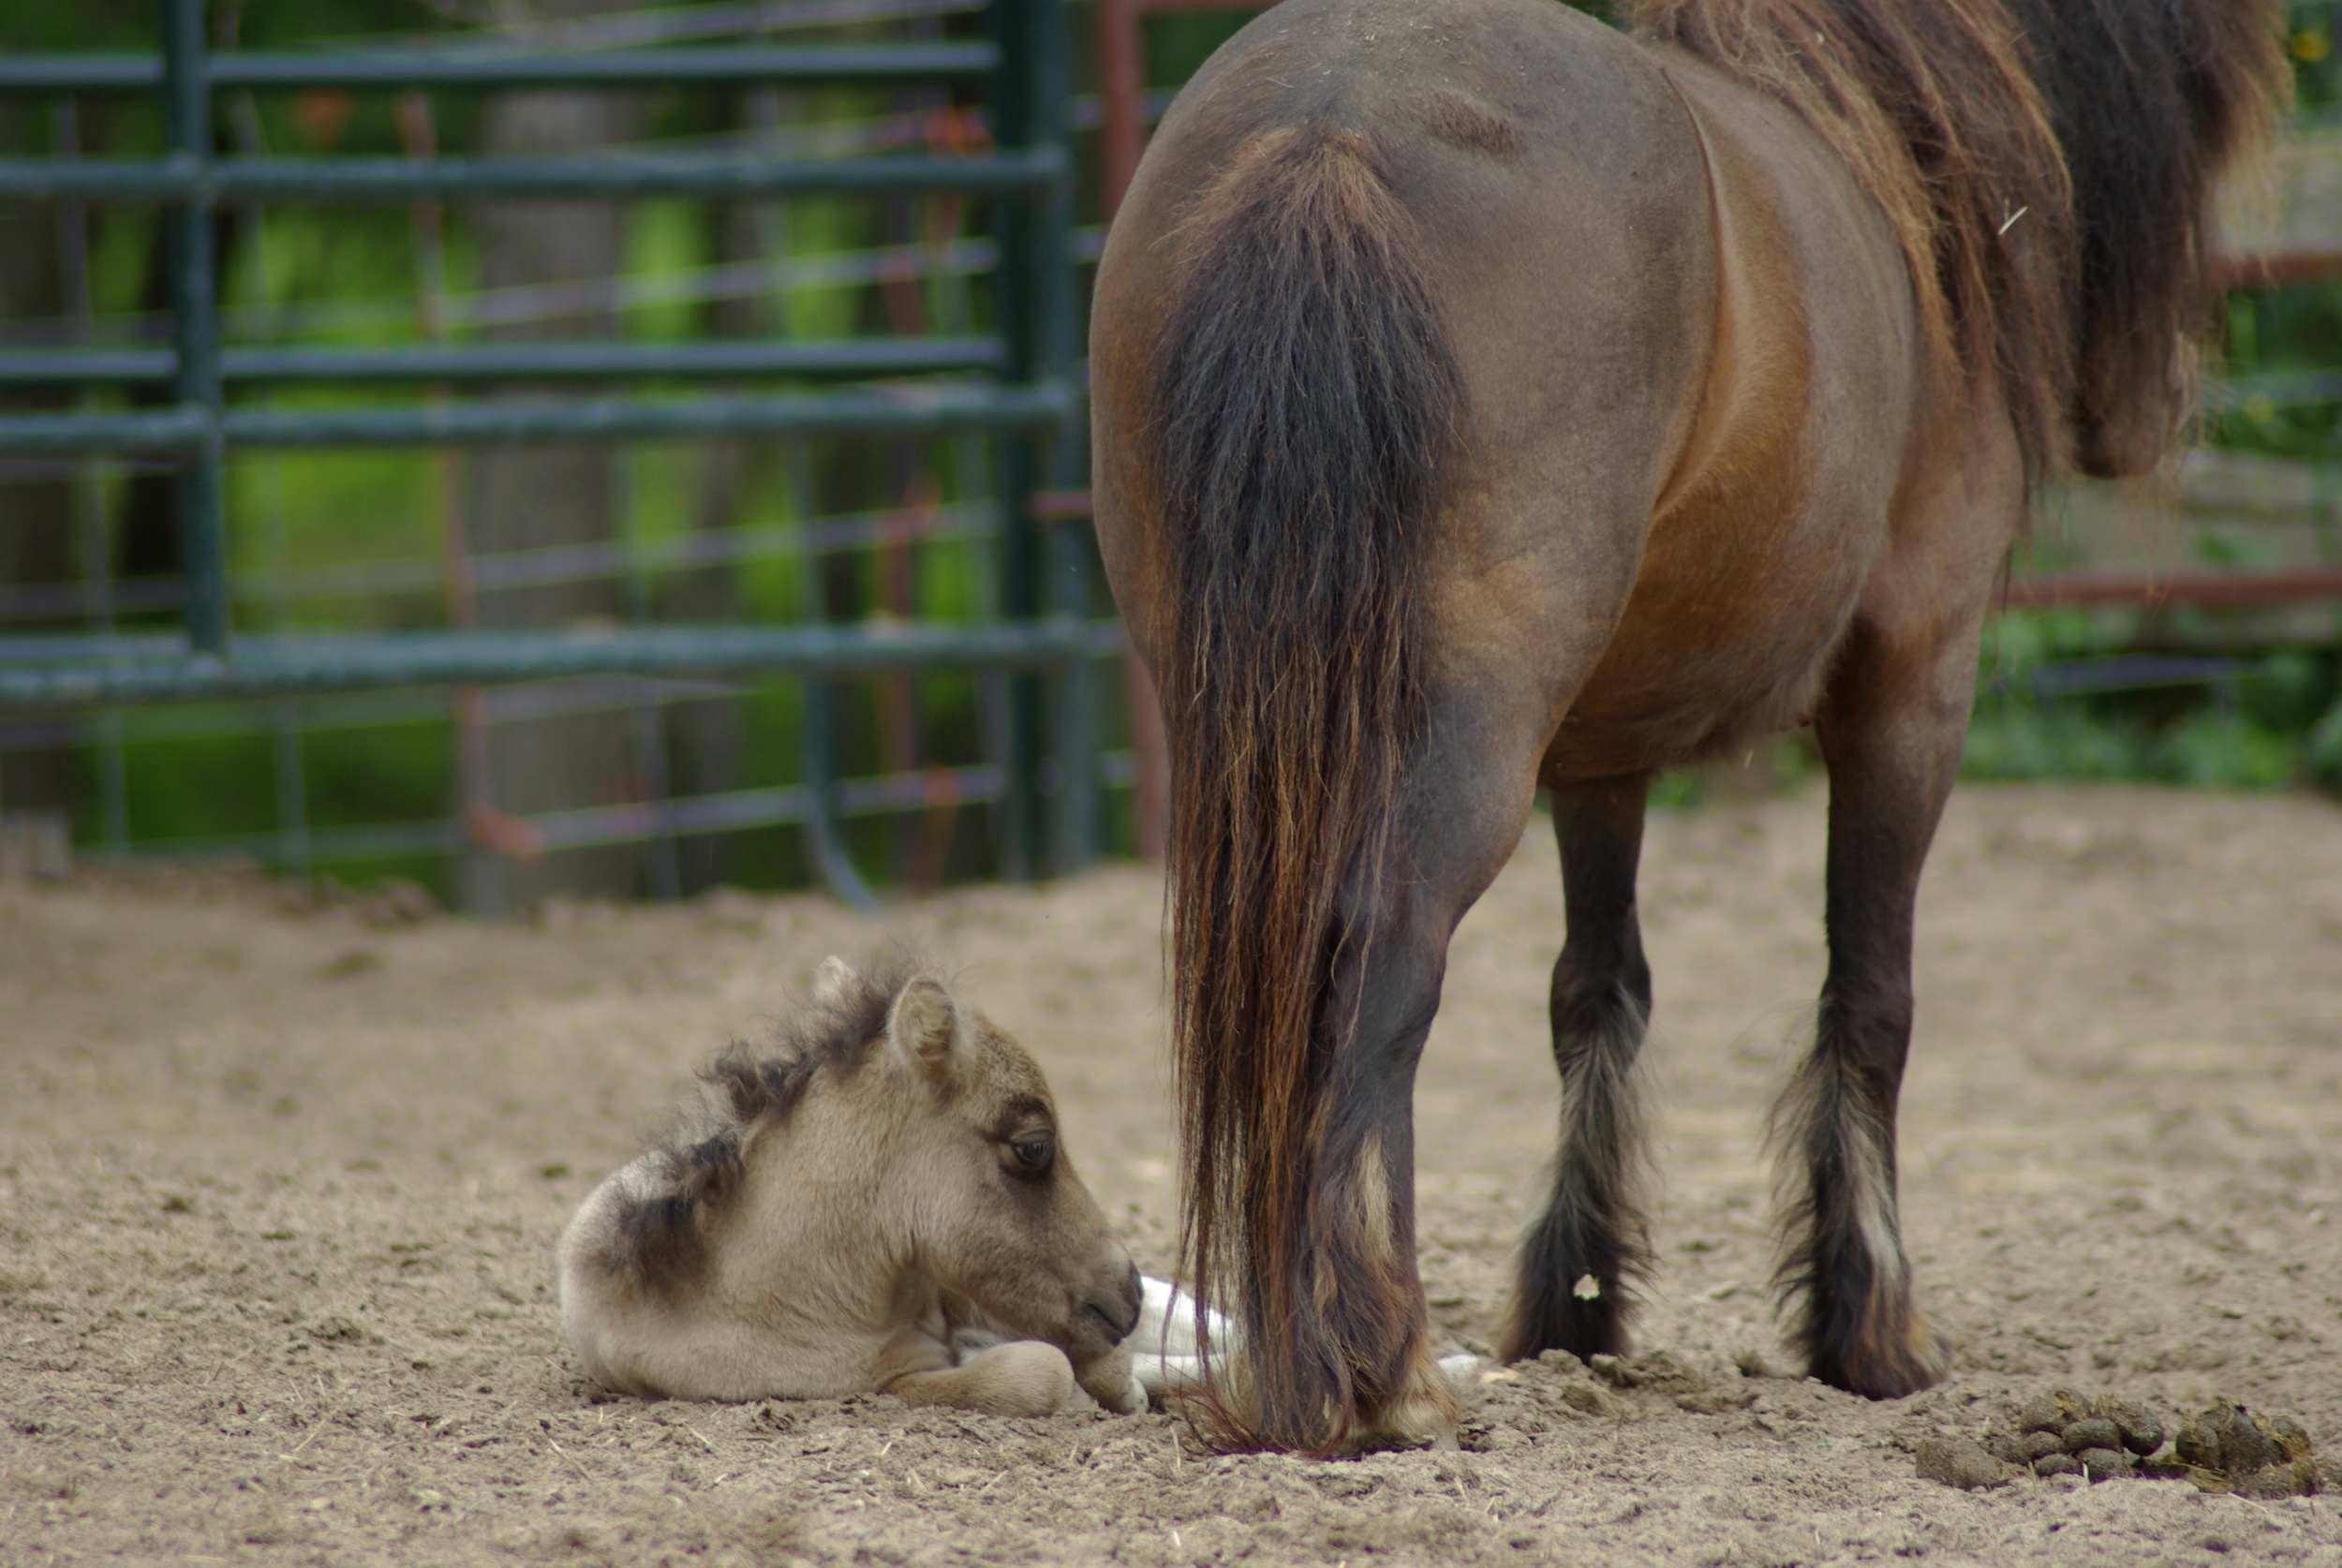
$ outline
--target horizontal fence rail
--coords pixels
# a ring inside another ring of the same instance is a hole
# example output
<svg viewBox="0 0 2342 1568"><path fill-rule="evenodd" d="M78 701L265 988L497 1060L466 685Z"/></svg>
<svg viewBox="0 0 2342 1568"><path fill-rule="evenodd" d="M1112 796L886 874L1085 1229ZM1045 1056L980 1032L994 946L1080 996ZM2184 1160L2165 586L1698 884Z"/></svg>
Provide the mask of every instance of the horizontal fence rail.
<svg viewBox="0 0 2342 1568"><path fill-rule="evenodd" d="M208 52L199 67L211 89L623 87L654 88L676 84L843 85L976 79L994 73L1000 67L999 50L990 42L660 49L576 53L500 48L418 46L372 50ZM166 63L150 55L0 55L0 93L153 92L166 86Z"/></svg>
<svg viewBox="0 0 2342 1568"><path fill-rule="evenodd" d="M289 347L227 348L220 356L220 374L227 383L352 380L413 381L611 379L644 377L859 377L1006 369L1008 346L993 337L925 338L663 344L602 340L456 347L429 346L358 348ZM177 374L176 356L168 349L112 348L86 350L0 350L0 382L26 385L168 381Z"/></svg>
<svg viewBox="0 0 2342 1568"><path fill-rule="evenodd" d="M523 400L333 409L232 407L215 416L183 407L169 411L0 416L0 452L28 454L192 452L221 436L237 448L277 450L753 435L769 436L929 436L966 432L1009 433L1060 430L1077 405L1070 389L1047 385L1017 388L902 388L802 397L729 397Z"/></svg>
<svg viewBox="0 0 2342 1568"><path fill-rule="evenodd" d="M613 199L685 194L716 197L921 194L938 191L1045 196L1068 181L1069 162L1059 149L959 156L912 155L784 162L729 155L636 154L590 158L446 158L428 161L369 157L130 161L0 160L0 199L48 200L90 200L202 202L307 200L339 203L496 197Z"/></svg>
<svg viewBox="0 0 2342 1568"><path fill-rule="evenodd" d="M0 708L63 708L282 696L418 685L482 685L594 673L650 675L749 673L833 677L941 667L1031 670L1120 655L1126 647L1119 623L1062 619L956 627L912 623L855 627L648 628L602 633L499 631L239 638L233 659L195 656L178 640L27 638L0 670Z"/></svg>
<svg viewBox="0 0 2342 1568"><path fill-rule="evenodd" d="M813 791L803 785L780 785L656 802L645 801L538 814L523 820L547 851L641 842L648 837L729 833L781 825L809 826L819 810ZM1004 797L1005 770L995 764L982 763L837 781L828 809L840 820L1000 803ZM353 860L457 851L467 844L465 830L454 821L316 827L307 832L308 851L315 858ZM140 845L140 857L198 862L265 857L277 848L276 835L226 835ZM1101 759L1101 775L1111 786L1128 786L1132 771L1128 755L1110 753Z"/></svg>

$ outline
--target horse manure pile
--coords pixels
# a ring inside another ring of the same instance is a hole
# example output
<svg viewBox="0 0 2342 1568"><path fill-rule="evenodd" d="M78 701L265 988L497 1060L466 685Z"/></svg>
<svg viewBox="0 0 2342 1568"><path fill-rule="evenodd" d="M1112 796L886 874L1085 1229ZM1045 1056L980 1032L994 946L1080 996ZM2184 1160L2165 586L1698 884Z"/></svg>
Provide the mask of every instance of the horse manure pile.
<svg viewBox="0 0 2342 1568"><path fill-rule="evenodd" d="M2309 1432L2290 1416L2260 1416L2238 1402L2221 1400L2190 1418L2167 1422L2140 1405L2108 1393L2093 1400L2064 1388L2034 1398L2010 1413L2007 1427L1988 1429L1980 1445L1958 1440L1932 1440L1919 1444L1915 1456L1920 1474L1963 1489L2001 1485L2019 1474L2080 1476L2093 1483L2127 1477L2189 1480L2201 1490L2268 1499L2342 1489L2342 1464L2317 1457Z"/></svg>
<svg viewBox="0 0 2342 1568"><path fill-rule="evenodd" d="M2174 1458L2204 1490L2231 1490L2251 1497L2307 1495L2321 1489L2342 1490L2342 1463L2316 1457L2308 1431L2290 1416L2265 1418L2254 1414L2243 1405L2222 1402L2180 1426L2174 1444Z"/></svg>

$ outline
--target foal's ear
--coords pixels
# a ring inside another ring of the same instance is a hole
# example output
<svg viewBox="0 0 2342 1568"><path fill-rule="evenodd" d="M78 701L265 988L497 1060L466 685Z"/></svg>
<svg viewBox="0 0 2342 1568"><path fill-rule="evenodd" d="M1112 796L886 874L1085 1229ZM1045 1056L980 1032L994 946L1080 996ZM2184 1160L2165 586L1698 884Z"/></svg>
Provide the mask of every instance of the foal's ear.
<svg viewBox="0 0 2342 1568"><path fill-rule="evenodd" d="M937 1073L948 1070L959 1032L957 1010L949 994L935 980L920 977L906 984L891 1008L886 1033L891 1043L925 1071Z"/></svg>
<svg viewBox="0 0 2342 1568"><path fill-rule="evenodd" d="M859 978L852 966L841 957L833 954L824 958L817 968L813 978L812 999L817 1005L827 1007L841 1004L847 999L852 987Z"/></svg>

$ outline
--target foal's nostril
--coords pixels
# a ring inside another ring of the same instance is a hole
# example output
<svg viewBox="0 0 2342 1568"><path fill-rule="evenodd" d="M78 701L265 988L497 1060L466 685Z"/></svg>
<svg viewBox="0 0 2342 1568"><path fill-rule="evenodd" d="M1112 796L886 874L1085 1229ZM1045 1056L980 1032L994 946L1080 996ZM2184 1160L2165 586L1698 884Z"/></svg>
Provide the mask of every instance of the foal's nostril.
<svg viewBox="0 0 2342 1568"><path fill-rule="evenodd" d="M1112 1329L1115 1341L1119 1343L1135 1327L1140 1314L1143 1296L1139 1276L1134 1265L1126 1265L1124 1277L1109 1292L1103 1292L1087 1302L1086 1307Z"/></svg>

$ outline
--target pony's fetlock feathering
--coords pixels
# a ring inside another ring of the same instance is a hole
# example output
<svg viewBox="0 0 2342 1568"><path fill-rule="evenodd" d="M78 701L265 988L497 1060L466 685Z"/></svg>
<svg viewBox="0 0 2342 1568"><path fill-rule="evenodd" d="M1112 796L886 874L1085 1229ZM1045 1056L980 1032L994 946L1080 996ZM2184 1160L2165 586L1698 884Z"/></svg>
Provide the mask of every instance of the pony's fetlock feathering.
<svg viewBox="0 0 2342 1568"><path fill-rule="evenodd" d="M1571 1043L1559 1063L1563 1087L1560 1143L1548 1206L1523 1235L1516 1294L1500 1341L1501 1360L1533 1359L1542 1349L1559 1348L1579 1356L1627 1354L1638 1289L1653 1269L1644 1201L1646 1138L1637 1060L1647 1027L1642 1006L1621 993L1596 1010L1556 1003L1556 1039Z"/></svg>
<svg viewBox="0 0 2342 1568"><path fill-rule="evenodd" d="M833 956L821 966L809 1003L764 1050L734 1044L701 1073L706 1087L692 1123L610 1176L582 1206L560 1245L563 1324L587 1372L611 1388L650 1396L737 1399L891 1392L912 1403L949 1404L1015 1414L1045 1414L1080 1396L1119 1410L1144 1406L1122 1340L1139 1318L1137 1274L1064 1154L1048 1089L1030 1055L930 976L903 966L867 975Z"/></svg>
<svg viewBox="0 0 2342 1568"><path fill-rule="evenodd" d="M1227 41L1168 111L1116 217L1097 275L1090 334L1096 535L1134 642L1163 690L1173 757L1170 975L1188 1275L1245 1349L1198 1409L1215 1441L1322 1450L1441 1416L1421 1389L1426 1315L1414 1264L1411 1091L1455 925L1517 848L1538 787L1553 791L1567 894L1569 998L1552 1020L1567 1117L1550 1201L1529 1231L1505 1354L1623 1344L1642 1239L1631 1069L1652 998L1635 931L1634 880L1646 794L1655 774L1811 723L1831 778L1826 925L1833 997L1908 999L1919 874L1958 767L1984 616L2037 481L2063 467L2138 472L2164 454L2183 411L2213 178L2267 128L2287 80L2277 0L1636 0L1631 37L1549 0L1284 0ZM1902 1004L1828 1017L1786 1126L1799 1332L1816 1374L1870 1395L1908 1393L1937 1375L1899 1239L1893 1176L1895 1102L1914 1013Z"/></svg>
<svg viewBox="0 0 2342 1568"><path fill-rule="evenodd" d="M1792 1310L1791 1338L1807 1358L1809 1375L1855 1392L1885 1398L1932 1384L1945 1372L1943 1353L1913 1298L1911 1275L1900 1232L1894 1129L1879 1113L1885 1097L1825 1042L1795 1075L1771 1113L1767 1131L1774 1153L1784 1246L1776 1281Z"/></svg>

